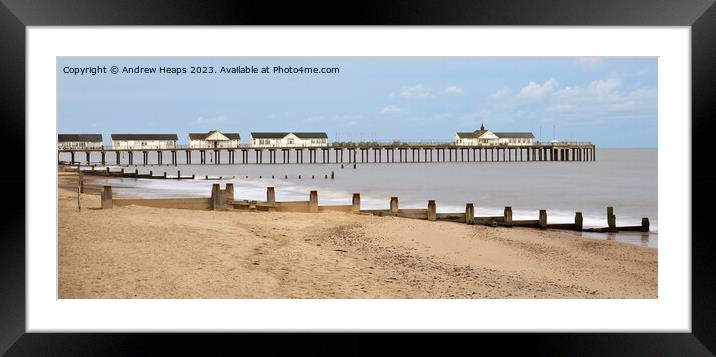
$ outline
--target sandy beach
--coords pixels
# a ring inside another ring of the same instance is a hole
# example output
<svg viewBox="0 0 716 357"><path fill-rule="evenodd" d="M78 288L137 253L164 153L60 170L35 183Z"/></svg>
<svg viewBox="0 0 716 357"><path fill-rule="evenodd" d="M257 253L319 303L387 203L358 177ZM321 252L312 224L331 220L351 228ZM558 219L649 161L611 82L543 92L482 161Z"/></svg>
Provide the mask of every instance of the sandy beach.
<svg viewBox="0 0 716 357"><path fill-rule="evenodd" d="M77 210L77 193L69 188L78 180L75 174L60 172L59 204L59 298L657 298L657 250L611 241L591 240L563 232L520 228L491 227L344 213L221 212L155 208L131 206L102 210L97 189L88 184L82 197L82 211Z"/></svg>

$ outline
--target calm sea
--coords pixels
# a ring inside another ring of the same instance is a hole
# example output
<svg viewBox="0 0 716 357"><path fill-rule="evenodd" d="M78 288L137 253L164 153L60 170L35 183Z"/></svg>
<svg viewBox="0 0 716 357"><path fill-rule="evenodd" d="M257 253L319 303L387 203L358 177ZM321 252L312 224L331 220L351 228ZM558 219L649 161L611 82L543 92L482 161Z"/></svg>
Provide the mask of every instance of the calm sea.
<svg viewBox="0 0 716 357"><path fill-rule="evenodd" d="M538 209L547 209L549 223L572 223L576 211L583 211L585 227L606 227L606 206L614 206L618 225L639 225L642 217L649 217L651 225L651 233L620 233L616 234L580 233L586 237L596 239L612 239L649 247L657 247L658 212L657 207L657 149L597 149L597 162L476 162L442 163L358 163L355 170L352 164L302 164L245 164L227 165L228 157L222 158L222 165L137 165L124 168L130 171L138 169L141 174L152 170L155 175L176 176L178 169L183 175L235 177L220 182L234 182L236 199L265 200L267 186L275 186L277 200L308 200L309 190L318 190L320 204L350 204L353 192L360 192L362 208L388 208L390 196L398 196L400 208L425 208L429 199L436 200L438 212L463 212L466 202L475 203L476 215L501 215L505 206L512 206L514 219L538 219ZM167 180L103 178L118 197L209 197L213 180ZM184 152L178 151L178 161L184 163ZM96 164L100 159L98 154L92 156L91 161ZM199 163L198 152L191 160ZM268 162L268 152L264 152L264 162ZM113 161L113 155L108 154L107 161ZM276 157L281 162L281 155L279 150ZM168 154L164 158L165 163L170 161ZM241 156L237 152L236 159L239 163ZM153 151L150 161L156 161ZM135 162L142 157L135 154ZM307 152L303 161L309 161ZM290 160L295 163L295 153ZM332 171L336 179L330 179Z"/></svg>

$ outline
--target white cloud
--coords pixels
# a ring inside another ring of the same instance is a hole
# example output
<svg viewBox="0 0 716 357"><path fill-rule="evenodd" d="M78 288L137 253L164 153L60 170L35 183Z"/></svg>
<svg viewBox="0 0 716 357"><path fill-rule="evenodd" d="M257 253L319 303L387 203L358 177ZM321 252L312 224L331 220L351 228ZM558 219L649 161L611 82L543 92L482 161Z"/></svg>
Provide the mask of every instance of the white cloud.
<svg viewBox="0 0 716 357"><path fill-rule="evenodd" d="M200 117L195 120L194 121L195 124L209 124L222 123L226 120L224 115L218 115L220 116L208 117Z"/></svg>
<svg viewBox="0 0 716 357"><path fill-rule="evenodd" d="M569 115L576 117L611 117L618 113L634 117L649 115L655 115L657 103L657 90L653 88L639 88L625 91L619 78L615 77L605 79L595 80L584 86L571 86L560 89L552 94L550 103L547 108L547 112L556 114Z"/></svg>
<svg viewBox="0 0 716 357"><path fill-rule="evenodd" d="M605 59L604 58L596 57L582 57L584 58L579 58L578 63L579 66L583 68L593 69L602 67L605 63Z"/></svg>
<svg viewBox="0 0 716 357"><path fill-rule="evenodd" d="M421 99L429 97L431 94L430 90L422 84L417 84L412 86L405 86L401 88L400 95L405 98L414 99Z"/></svg>
<svg viewBox="0 0 716 357"><path fill-rule="evenodd" d="M554 90L557 85L557 81L553 78L551 78L543 84L533 82L529 82L526 86L521 89L517 97L521 99L531 100L535 100L540 99Z"/></svg>
<svg viewBox="0 0 716 357"><path fill-rule="evenodd" d="M508 88L503 88L492 94L489 97L493 99L500 99L508 97L512 94L512 91Z"/></svg>
<svg viewBox="0 0 716 357"><path fill-rule="evenodd" d="M449 85L446 89L442 91L442 93L447 95L458 94L462 94L464 93L462 89L454 85Z"/></svg>
<svg viewBox="0 0 716 357"><path fill-rule="evenodd" d="M646 75L649 71L648 68L644 68L640 69L637 73L637 75L642 76L642 75Z"/></svg>
<svg viewBox="0 0 716 357"><path fill-rule="evenodd" d="M395 105L390 105L380 109L379 113L380 112L382 114L395 114L400 113L404 111L404 109Z"/></svg>

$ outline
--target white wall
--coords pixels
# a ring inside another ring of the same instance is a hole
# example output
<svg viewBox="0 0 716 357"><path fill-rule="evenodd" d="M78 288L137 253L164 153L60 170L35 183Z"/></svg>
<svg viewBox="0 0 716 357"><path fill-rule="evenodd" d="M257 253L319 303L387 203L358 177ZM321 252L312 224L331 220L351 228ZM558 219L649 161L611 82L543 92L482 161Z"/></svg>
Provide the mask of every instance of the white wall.
<svg viewBox="0 0 716 357"><path fill-rule="evenodd" d="M102 146L102 142L59 142L58 144L58 148L101 148Z"/></svg>
<svg viewBox="0 0 716 357"><path fill-rule="evenodd" d="M256 139L252 137L251 145L255 147L271 147L275 146L288 147L319 147L328 145L326 138L316 139L302 139L292 134L288 134L288 135L282 138Z"/></svg>
<svg viewBox="0 0 716 357"><path fill-rule="evenodd" d="M167 148L176 148L176 141L172 140L148 140L144 141L136 140L112 140L112 147L115 148L140 149Z"/></svg>

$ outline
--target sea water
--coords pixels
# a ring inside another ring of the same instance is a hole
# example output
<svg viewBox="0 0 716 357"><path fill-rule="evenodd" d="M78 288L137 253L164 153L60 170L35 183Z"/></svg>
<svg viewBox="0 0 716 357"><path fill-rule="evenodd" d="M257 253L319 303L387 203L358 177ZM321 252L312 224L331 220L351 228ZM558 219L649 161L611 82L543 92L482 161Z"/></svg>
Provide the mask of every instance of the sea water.
<svg viewBox="0 0 716 357"><path fill-rule="evenodd" d="M650 219L650 233L625 232L615 233L575 233L589 238L617 240L649 247L657 247L658 217L658 194L657 149L597 149L596 161L584 162L454 162L386 163L385 152L382 163L361 163L360 151L356 167L348 163L348 154L344 153L345 164L335 163L335 153L330 154L330 164L268 164L268 151L264 151L262 165L253 164L256 155L250 154L250 164L241 164L241 151L236 152L236 164L228 166L228 155L225 151L220 164L186 165L184 151L177 151L179 165L142 165L124 166L125 171L147 173L152 170L154 175L176 176L180 170L182 177L196 175L196 180L175 180L100 178L102 183L112 185L116 197L209 197L212 183L234 183L235 199L265 200L267 186L275 187L277 201L308 200L309 190L318 190L319 204L350 204L353 192L361 193L361 209L388 209L391 196L399 197L399 208L425 208L428 200L436 200L437 212L464 212L466 202L475 203L475 216L502 215L505 205L513 208L513 219L537 219L539 209L547 209L549 223L572 223L576 211L583 213L585 227L606 227L606 206L613 206L618 226L640 225L642 216ZM203 180L207 175L213 178L223 176L223 180ZM97 163L100 155L94 153L90 161ZM192 163L199 162L198 152L194 152ZM281 150L276 150L277 161L282 162ZM207 160L213 160L212 151L207 151ZM295 153L291 151L291 163L296 161ZM167 152L162 162L171 162ZM371 151L366 159L373 161L374 157ZM316 156L320 163L322 157L319 149ZM304 162L308 162L308 150L304 155ZM134 154L135 164L141 155ZM111 161L114 155L108 154L107 160Z"/></svg>

